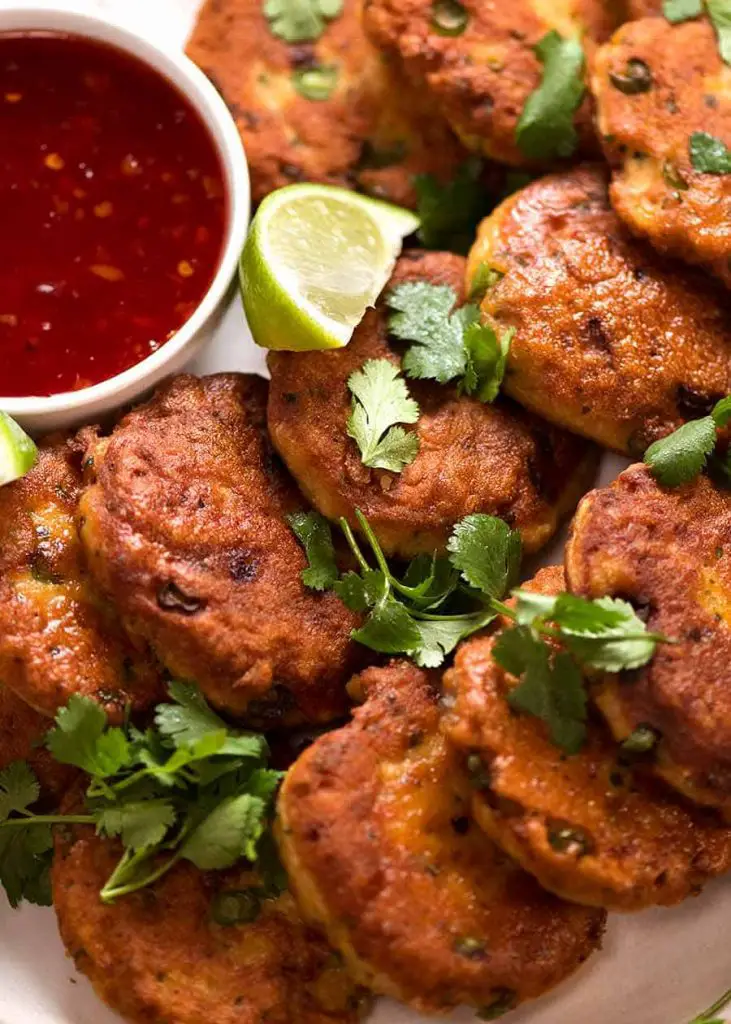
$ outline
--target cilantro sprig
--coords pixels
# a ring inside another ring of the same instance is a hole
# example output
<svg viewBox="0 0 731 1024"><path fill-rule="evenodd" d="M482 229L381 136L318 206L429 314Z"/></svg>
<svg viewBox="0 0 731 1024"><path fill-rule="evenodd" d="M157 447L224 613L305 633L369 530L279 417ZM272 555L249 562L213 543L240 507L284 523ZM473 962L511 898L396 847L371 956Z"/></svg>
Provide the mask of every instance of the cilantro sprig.
<svg viewBox="0 0 731 1024"><path fill-rule="evenodd" d="M263 10L273 34L290 44L317 40L325 29L327 22L339 16L343 8L343 0L263 0Z"/></svg>
<svg viewBox="0 0 731 1024"><path fill-rule="evenodd" d="M124 851L101 892L101 899L107 903L154 883L184 858L203 870L221 870L244 858L256 862L271 816L273 799L281 774L267 768L268 748L263 735L233 730L210 708L194 686L175 682L169 685L170 703L157 706L154 724L143 733L132 725L110 726L103 710L93 700L75 695L57 714L55 726L46 737L46 746L57 761L77 767L89 776L83 808L76 814L37 815L32 810L41 790L28 764L18 761L0 773L0 880L14 906L23 900L44 904L51 902L48 875L52 853L52 826L88 824L103 836L119 838Z"/></svg>
<svg viewBox="0 0 731 1024"><path fill-rule="evenodd" d="M469 303L457 309L458 295L447 285L435 285L425 281L414 281L401 283L391 290L385 299L392 312L389 319L389 331L394 338L411 343L403 358L402 364L405 374L416 379L432 379L442 383L458 380L461 391L477 397L487 403L495 401L504 377L513 331L508 330L499 335L490 325L481 325L479 306Z"/></svg>
<svg viewBox="0 0 731 1024"><path fill-rule="evenodd" d="M550 31L535 47L536 54L543 66L542 83L528 98L516 127L516 143L525 156L534 160L546 160L572 157L580 141L574 124L574 116L582 102L586 89L583 77L585 57L580 41L576 37L563 38L557 31Z"/></svg>
<svg viewBox="0 0 731 1024"><path fill-rule="evenodd" d="M645 453L644 460L659 483L667 487L675 487L693 481L708 464L723 476L731 480L731 468L727 456L723 458L713 455L717 440L717 430L725 427L731 420L731 395L716 403L709 415L688 422L666 437L652 444Z"/></svg>
<svg viewBox="0 0 731 1024"><path fill-rule="evenodd" d="M353 372L349 377L348 386L353 396L351 412L347 426L348 435L358 443L364 465L399 473L416 458L419 448L419 440L417 434L406 432L399 424L413 424L419 419L419 405L410 397L406 384L400 376L399 368L386 359L373 359L365 362L362 368Z"/></svg>
<svg viewBox="0 0 731 1024"><path fill-rule="evenodd" d="M481 220L489 214L495 205L495 198L484 183L484 162L478 157L472 157L462 164L453 179L443 183L430 174L419 174L414 177L414 186L417 196L417 211L420 222L418 233L419 240L424 247L433 250L447 250L465 255L473 245L477 227Z"/></svg>
<svg viewBox="0 0 731 1024"><path fill-rule="evenodd" d="M355 558L358 569L345 572L332 587L348 607L367 616L363 624L352 633L355 640L383 654L406 654L423 667L438 667L462 640L490 624L500 614L515 623L502 631L493 650L497 661L520 681L509 697L514 707L543 719L554 742L569 753L576 753L585 739L586 697L581 667L611 672L643 666L650 660L663 636L649 632L627 602L607 597L591 601L565 593L552 598L514 588L521 562L521 537L500 519L482 514L469 515L455 526L447 546L447 556L421 555L413 559L402 576L392 569L365 515L356 510L356 519L370 551L366 555L349 524L341 518L340 527ZM318 513L310 513L319 531L330 528ZM502 598L512 590L514 607L505 604ZM322 567L316 560L310 567L317 575ZM318 548L317 559L324 559L323 548Z"/></svg>

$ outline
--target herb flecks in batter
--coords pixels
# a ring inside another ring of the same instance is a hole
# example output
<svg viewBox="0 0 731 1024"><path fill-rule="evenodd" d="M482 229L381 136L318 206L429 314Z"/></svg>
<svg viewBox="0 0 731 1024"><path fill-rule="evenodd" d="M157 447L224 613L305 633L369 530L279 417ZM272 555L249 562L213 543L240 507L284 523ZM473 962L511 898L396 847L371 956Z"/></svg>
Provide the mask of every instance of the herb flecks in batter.
<svg viewBox="0 0 731 1024"><path fill-rule="evenodd" d="M255 862L272 813L272 801L282 774L267 768L268 748L263 735L233 730L211 710L195 687L180 683L169 684L170 703L157 706L154 726L143 733L133 726L110 727L104 711L90 699L75 695L56 717L56 725L47 736L46 745L57 762L77 767L90 776L84 799L78 814L35 815L32 810L41 790L28 764L18 761L0 773L0 880L14 906L24 900L45 905L50 902L48 875L52 854L52 826L93 825L100 835L119 838L125 851L100 895L107 903L152 884L181 860L188 860L202 870L223 870L244 858Z"/></svg>
<svg viewBox="0 0 731 1024"><path fill-rule="evenodd" d="M583 49L577 37L562 38L555 30L545 36L534 49L543 66L542 84L528 97L516 129L516 141L523 154L531 159L540 160L571 157L578 145L578 136L574 123L574 116L582 102L586 88L583 79L585 60Z"/></svg>
<svg viewBox="0 0 731 1024"><path fill-rule="evenodd" d="M691 162L694 169L703 173L720 175L731 174L731 152L724 142L710 134L702 131L697 131L690 136L689 147Z"/></svg>
<svg viewBox="0 0 731 1024"><path fill-rule="evenodd" d="M325 29L327 22L337 17L342 12L343 0L264 0L263 9L273 34L288 43L297 43L317 40Z"/></svg>
<svg viewBox="0 0 731 1024"><path fill-rule="evenodd" d="M711 458L713 466L727 478L731 472L728 465L728 455L718 459L713 455L717 440L717 430L725 427L731 420L731 396L720 400L709 415L686 423L668 436L652 444L645 453L644 460L659 483L668 487L675 487L689 482L696 478L706 466Z"/></svg>

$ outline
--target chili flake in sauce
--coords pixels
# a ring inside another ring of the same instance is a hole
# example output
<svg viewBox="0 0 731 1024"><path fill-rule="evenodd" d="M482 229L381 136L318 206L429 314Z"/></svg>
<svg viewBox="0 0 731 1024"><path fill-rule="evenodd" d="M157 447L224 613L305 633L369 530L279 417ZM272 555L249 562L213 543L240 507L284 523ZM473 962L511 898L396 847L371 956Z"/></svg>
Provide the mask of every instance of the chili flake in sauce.
<svg viewBox="0 0 731 1024"><path fill-rule="evenodd" d="M184 96L158 72L118 49L80 37L51 33L0 34L0 396L47 395L95 384L131 367L159 348L191 315L210 286L221 255L229 210L221 161L208 129Z"/></svg>

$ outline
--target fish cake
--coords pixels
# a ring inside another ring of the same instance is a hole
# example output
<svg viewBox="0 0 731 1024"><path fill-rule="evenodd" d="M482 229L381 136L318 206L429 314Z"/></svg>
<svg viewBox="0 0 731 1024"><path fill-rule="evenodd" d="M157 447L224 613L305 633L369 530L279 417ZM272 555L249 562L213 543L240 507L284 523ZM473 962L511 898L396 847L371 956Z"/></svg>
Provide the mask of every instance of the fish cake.
<svg viewBox="0 0 731 1024"><path fill-rule="evenodd" d="M550 421L625 454L642 455L650 443L704 413L731 390L731 310L724 290L705 280L699 272L667 261L627 232L609 205L605 171L598 167L584 166L536 181L504 202L482 225L469 258L468 281L472 281L483 264L495 271L493 286L487 289L482 306L483 318L498 330L515 329L503 391L528 408Z"/></svg>
<svg viewBox="0 0 731 1024"><path fill-rule="evenodd" d="M57 435L40 445L38 462L26 476L0 489L0 682L45 716L53 716L75 694L98 700L112 717L119 718L129 703L135 711L149 707L163 696L159 670L144 644L134 644L120 627L115 609L104 599L91 578L77 530L76 517L82 487L80 442Z"/></svg>
<svg viewBox="0 0 731 1024"><path fill-rule="evenodd" d="M454 524L470 513L482 512L500 516L521 532L525 549L532 552L547 542L593 480L598 455L593 447L550 426L501 397L493 406L458 393L457 389L429 381L408 380L408 390L420 405L421 415L415 429L421 443L417 458L399 474L363 466L357 444L348 437L346 427L353 399L346 384L351 373L370 359L386 358L397 364L401 358L387 336L388 312L383 304L367 312L347 347L335 351L298 353L274 352L268 356L272 380L267 417L272 440L306 495L328 519L346 518L356 527L355 508L364 512L386 552L405 557L444 549ZM401 257L389 286L415 280L450 286L462 299L465 261L450 253L412 253Z"/></svg>
<svg viewBox="0 0 731 1024"><path fill-rule="evenodd" d="M716 487L705 475L677 489L662 489L644 464L627 468L611 486L590 492L578 508L566 554L566 568L569 590L584 597L619 596L631 602L646 619L648 628L672 639L673 644L659 644L651 663L633 672L607 676L598 689L596 700L617 739L623 741L640 725L649 725L659 734L653 770L693 801L723 808L731 820L731 695L726 681L731 654L731 494Z"/></svg>
<svg viewBox="0 0 731 1024"><path fill-rule="evenodd" d="M716 816L700 809L681 806L660 783L642 778L618 758L618 748L601 723L589 721L587 742L578 754L568 756L549 740L546 728L538 718L513 712L506 698L515 682L492 658L493 637L481 636L463 644L444 680L447 697L454 702L445 722L448 737L474 770L473 814L486 833L547 889L564 898L617 911L635 911L657 905L673 905L698 892L706 881L731 869L731 832ZM553 594L565 590L562 569L542 570L530 589Z"/></svg>
<svg viewBox="0 0 731 1024"><path fill-rule="evenodd" d="M88 977L99 997L128 1021L143 1024L199 1024L203 1021L234 1024L356 1024L360 994L324 941L301 922L291 895L287 891L276 898L261 899L256 875L244 869L204 873L183 861L153 886L106 905L98 895L118 861L121 848L85 829L76 829L69 839L58 833L52 875L54 904L64 945L79 971ZM226 924L229 904L243 923Z"/></svg>
<svg viewBox="0 0 731 1024"><path fill-rule="evenodd" d="M342 953L352 977L378 993L392 996L426 1013L442 1013L461 1003L482 1008L486 1020L541 994L568 976L599 946L604 923L602 912L569 905L544 892L474 827L469 818L469 785L439 731L440 713L432 678L407 661L395 661L385 667L366 670L353 684L367 697L348 726L319 738L290 769L279 796L277 840L304 918L324 928L332 945Z"/></svg>
<svg viewBox="0 0 731 1024"><path fill-rule="evenodd" d="M95 576L133 634L147 640L171 675L196 682L210 701L222 710L276 721L291 714L316 721L334 717L348 706L344 686L356 661L356 646L349 636L359 621L333 593L318 594L306 589L300 577L308 562L285 517L303 508L302 499L271 448L265 429L267 383L261 378L237 374L219 374L201 379L184 374L163 385L150 401L130 413L93 451L95 481L82 498L82 537Z"/></svg>
<svg viewBox="0 0 731 1024"><path fill-rule="evenodd" d="M25 761L34 773L41 787L41 799L55 805L73 785L78 773L70 766L58 763L45 748L44 739L51 725L48 718L33 709L6 687L0 685L0 772L16 761Z"/></svg>
<svg viewBox="0 0 731 1024"><path fill-rule="evenodd" d="M389 56L400 61L408 78L425 93L468 148L515 167L534 164L516 144L516 129L527 100L541 83L544 68L535 52L536 45L552 30L566 37L579 33L589 41L607 39L617 22L602 0L563 0L549 5L543 0L466 0L461 4L436 4L429 0L368 0L365 9L365 27L375 44ZM587 97L574 119L583 150L595 151L590 101ZM464 25L455 15L464 10ZM440 27L439 18L445 19L444 27Z"/></svg>
<svg viewBox="0 0 731 1024"><path fill-rule="evenodd" d="M731 73L720 56L716 34L707 19L673 25L659 17L624 25L597 54L592 73L592 89L596 100L598 121L607 156L615 170L610 193L615 211L634 233L648 239L659 251L708 268L727 285L731 285L731 174L711 173L693 167L690 142L694 133L706 133L731 146Z"/></svg>
<svg viewBox="0 0 731 1024"><path fill-rule="evenodd" d="M317 41L289 44L272 33L260 0L206 0L188 45L188 53L212 80L232 111L246 148L255 203L272 191L293 182L310 181L355 188L401 205L416 206L413 175L430 172L443 182L453 178L466 153L445 123L439 120L395 67L390 67L365 37L361 16L362 0L344 0L342 13L327 24ZM314 79L314 90L325 88L326 98L308 98L307 82Z"/></svg>

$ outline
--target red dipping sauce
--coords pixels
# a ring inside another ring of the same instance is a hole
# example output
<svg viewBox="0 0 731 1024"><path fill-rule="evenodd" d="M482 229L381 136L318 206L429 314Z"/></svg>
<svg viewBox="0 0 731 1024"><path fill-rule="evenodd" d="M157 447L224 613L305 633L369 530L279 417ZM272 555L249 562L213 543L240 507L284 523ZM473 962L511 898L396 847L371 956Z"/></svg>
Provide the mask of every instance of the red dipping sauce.
<svg viewBox="0 0 731 1024"><path fill-rule="evenodd" d="M136 364L163 345L190 316L212 283L223 249L228 213L224 174L218 152L205 124L186 98L157 71L117 49L83 38L52 33L0 34L0 396L51 395L101 382Z"/></svg>

